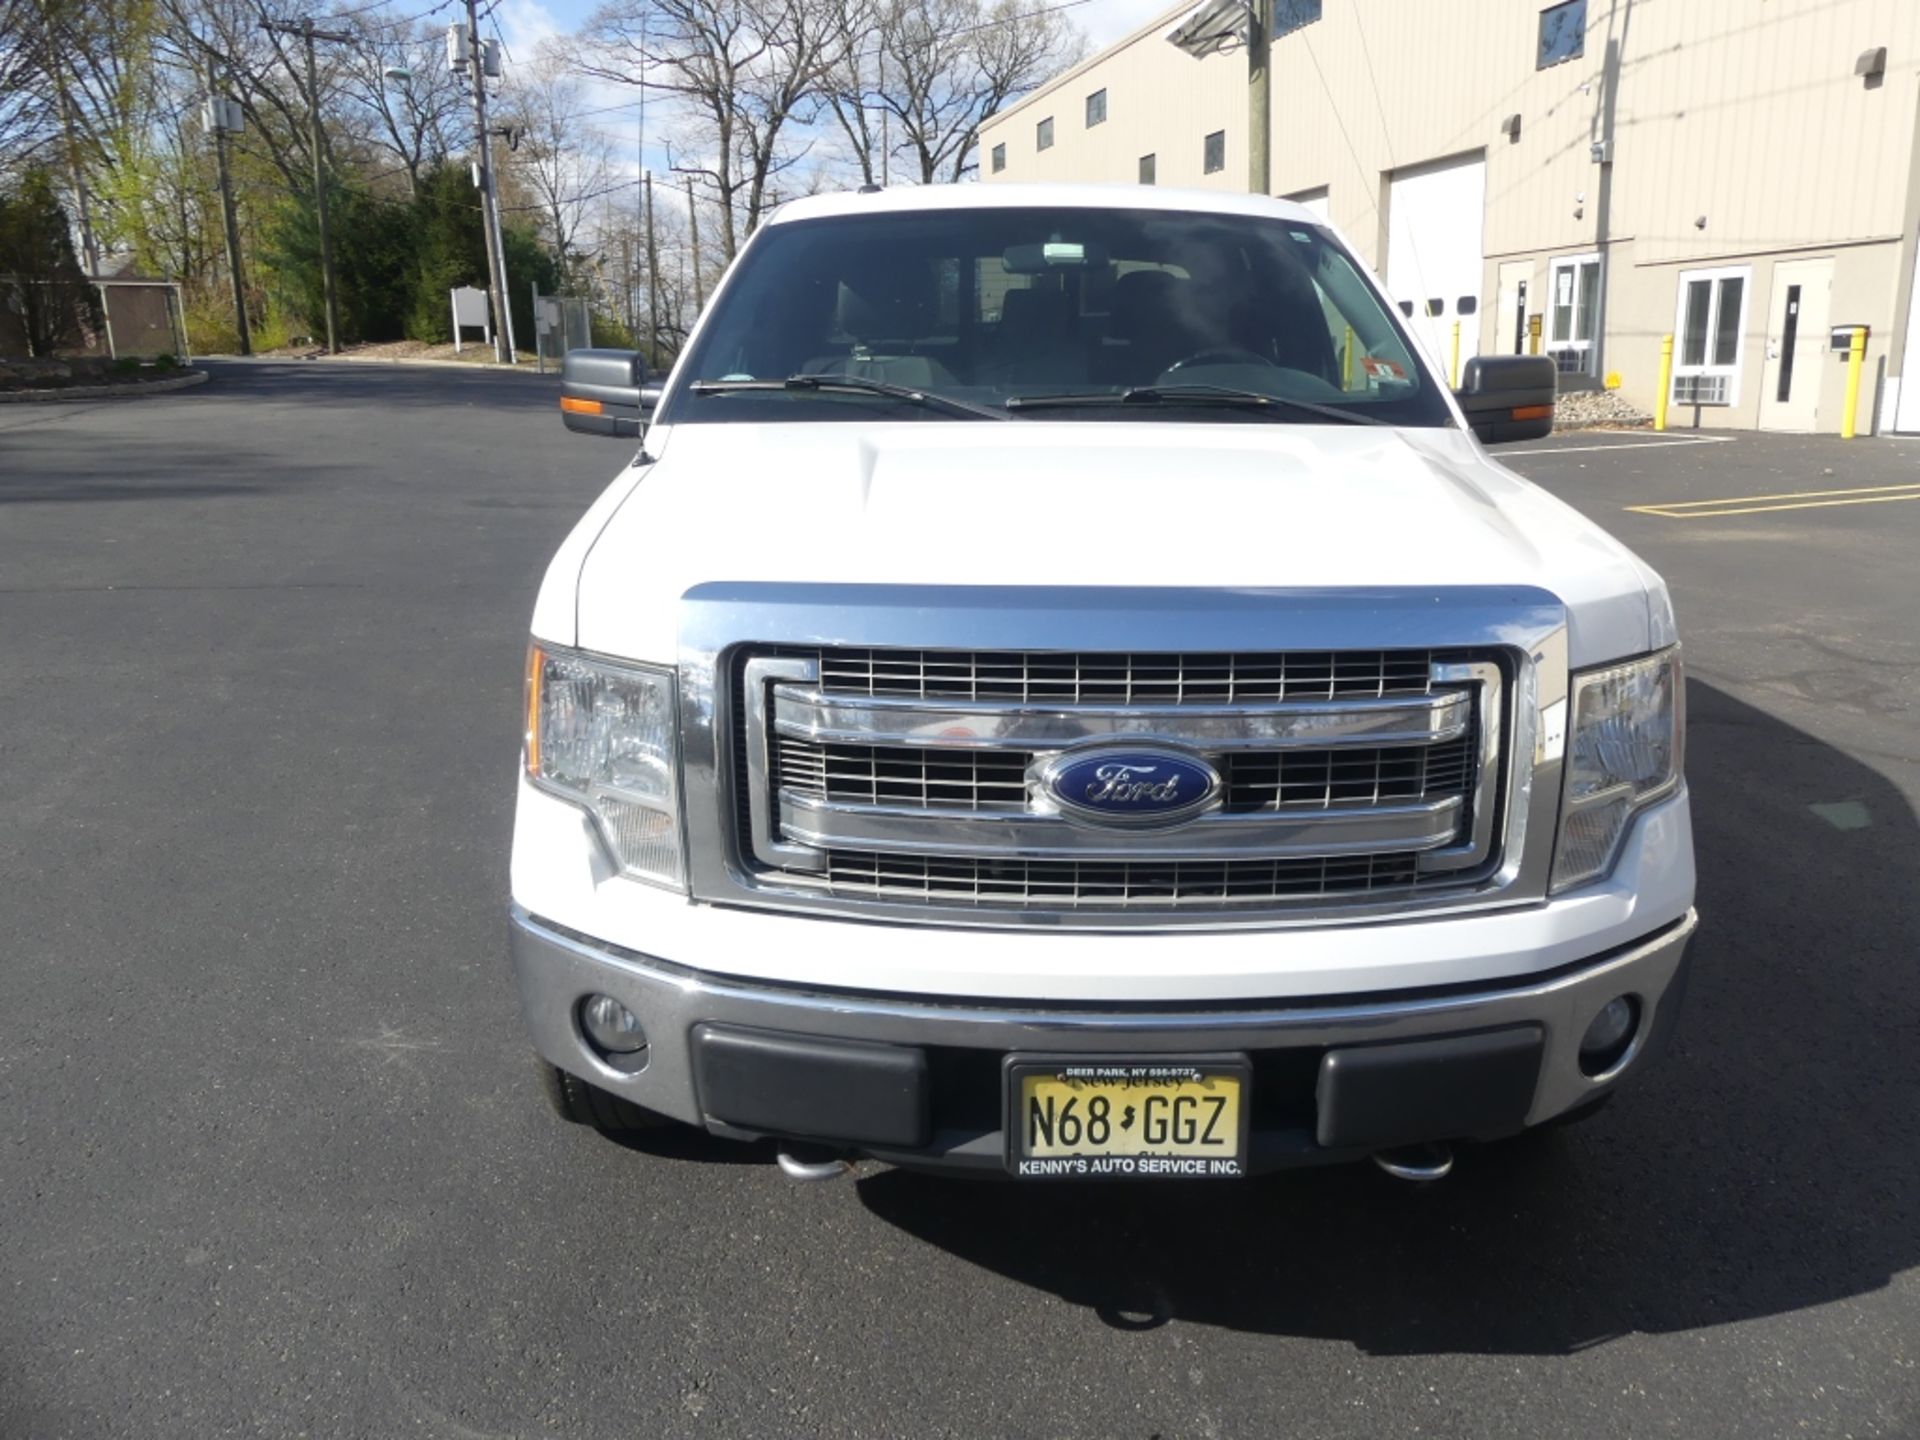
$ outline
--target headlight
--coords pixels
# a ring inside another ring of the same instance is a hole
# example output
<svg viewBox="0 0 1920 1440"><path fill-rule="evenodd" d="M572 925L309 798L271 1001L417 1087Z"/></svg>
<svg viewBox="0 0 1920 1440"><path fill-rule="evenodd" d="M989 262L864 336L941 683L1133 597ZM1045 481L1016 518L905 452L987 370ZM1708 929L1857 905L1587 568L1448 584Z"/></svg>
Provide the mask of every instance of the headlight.
<svg viewBox="0 0 1920 1440"><path fill-rule="evenodd" d="M678 810L675 688L672 671L603 662L536 644L528 651L526 769L533 782L580 804L593 814L606 844L627 875L676 889L683 885Z"/></svg>
<svg viewBox="0 0 1920 1440"><path fill-rule="evenodd" d="M1550 890L1556 893L1604 877L1612 868L1630 820L1641 807L1673 791L1679 784L1683 728L1680 661L1677 647L1633 661L1573 675L1571 699L1572 720L1566 754L1565 787Z"/></svg>

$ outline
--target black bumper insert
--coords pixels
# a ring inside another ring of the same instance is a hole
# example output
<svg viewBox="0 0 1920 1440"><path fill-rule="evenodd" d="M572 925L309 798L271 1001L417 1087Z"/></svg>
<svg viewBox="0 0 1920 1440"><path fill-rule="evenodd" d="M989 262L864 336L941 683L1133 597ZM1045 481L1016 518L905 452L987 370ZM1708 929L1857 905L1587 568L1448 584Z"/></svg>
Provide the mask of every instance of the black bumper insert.
<svg viewBox="0 0 1920 1440"><path fill-rule="evenodd" d="M1540 1025L1531 1024L1444 1038L1332 1049L1322 1056L1317 1084L1317 1142L1327 1149L1376 1149L1437 1139L1494 1138L1521 1130L1531 1105L1544 1052L1544 1031Z"/></svg>
<svg viewBox="0 0 1920 1440"><path fill-rule="evenodd" d="M920 1048L853 1040L832 1039L704 1023L693 1030L693 1060L699 1101L705 1117L740 1130L867 1145L914 1148L928 1144L931 1134L927 1056Z"/></svg>

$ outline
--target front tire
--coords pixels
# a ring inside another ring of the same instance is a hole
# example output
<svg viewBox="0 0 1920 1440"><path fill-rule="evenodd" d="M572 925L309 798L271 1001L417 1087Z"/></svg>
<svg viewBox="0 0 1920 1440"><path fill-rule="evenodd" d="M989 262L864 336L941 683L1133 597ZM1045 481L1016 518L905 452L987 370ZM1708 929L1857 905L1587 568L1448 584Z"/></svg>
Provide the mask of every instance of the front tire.
<svg viewBox="0 0 1920 1440"><path fill-rule="evenodd" d="M669 1119L616 1096L557 1067L536 1054L535 1062L539 1087L554 1114L568 1123L588 1125L605 1135L617 1137L660 1128L671 1123Z"/></svg>

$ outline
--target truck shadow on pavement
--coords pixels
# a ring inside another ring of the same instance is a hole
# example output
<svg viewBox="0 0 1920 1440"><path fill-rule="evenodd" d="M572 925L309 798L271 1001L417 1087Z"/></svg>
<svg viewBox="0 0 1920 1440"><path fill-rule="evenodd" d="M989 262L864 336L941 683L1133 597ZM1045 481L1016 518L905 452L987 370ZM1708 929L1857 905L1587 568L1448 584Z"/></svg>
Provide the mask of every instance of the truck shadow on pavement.
<svg viewBox="0 0 1920 1440"><path fill-rule="evenodd" d="M1171 1319L1252 1332L1343 1339L1372 1354L1565 1353L1634 1331L1669 1332L1788 1312L1879 1289L1920 1259L1920 1148L1911 1143L1920 1084L1920 827L1906 798L1876 772L1823 742L1697 681L1690 684L1689 770L1701 878L1693 977L1673 1049L1600 1115L1579 1126L1461 1152L1453 1178L1432 1187L1408 1187L1366 1166L1278 1175L1242 1186L1134 1188L961 1184L891 1170L859 1182L862 1201L876 1217L953 1254L1097 1312L1118 1329L1152 1328Z"/></svg>

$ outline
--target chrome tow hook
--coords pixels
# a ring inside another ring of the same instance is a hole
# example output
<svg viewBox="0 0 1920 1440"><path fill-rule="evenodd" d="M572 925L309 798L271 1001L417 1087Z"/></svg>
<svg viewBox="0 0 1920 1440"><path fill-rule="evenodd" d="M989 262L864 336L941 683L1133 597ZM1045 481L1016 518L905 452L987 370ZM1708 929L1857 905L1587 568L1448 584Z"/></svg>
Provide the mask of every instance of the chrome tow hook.
<svg viewBox="0 0 1920 1440"><path fill-rule="evenodd" d="M843 1156L831 1155L823 1159L805 1159L781 1148L777 1157L779 1168L786 1177L795 1182L823 1182L842 1178L853 1172L853 1163Z"/></svg>
<svg viewBox="0 0 1920 1440"><path fill-rule="evenodd" d="M1374 1153L1371 1158L1382 1171L1396 1179L1412 1182L1432 1182L1447 1178L1453 1167L1454 1161L1452 1147L1442 1142L1394 1148Z"/></svg>

